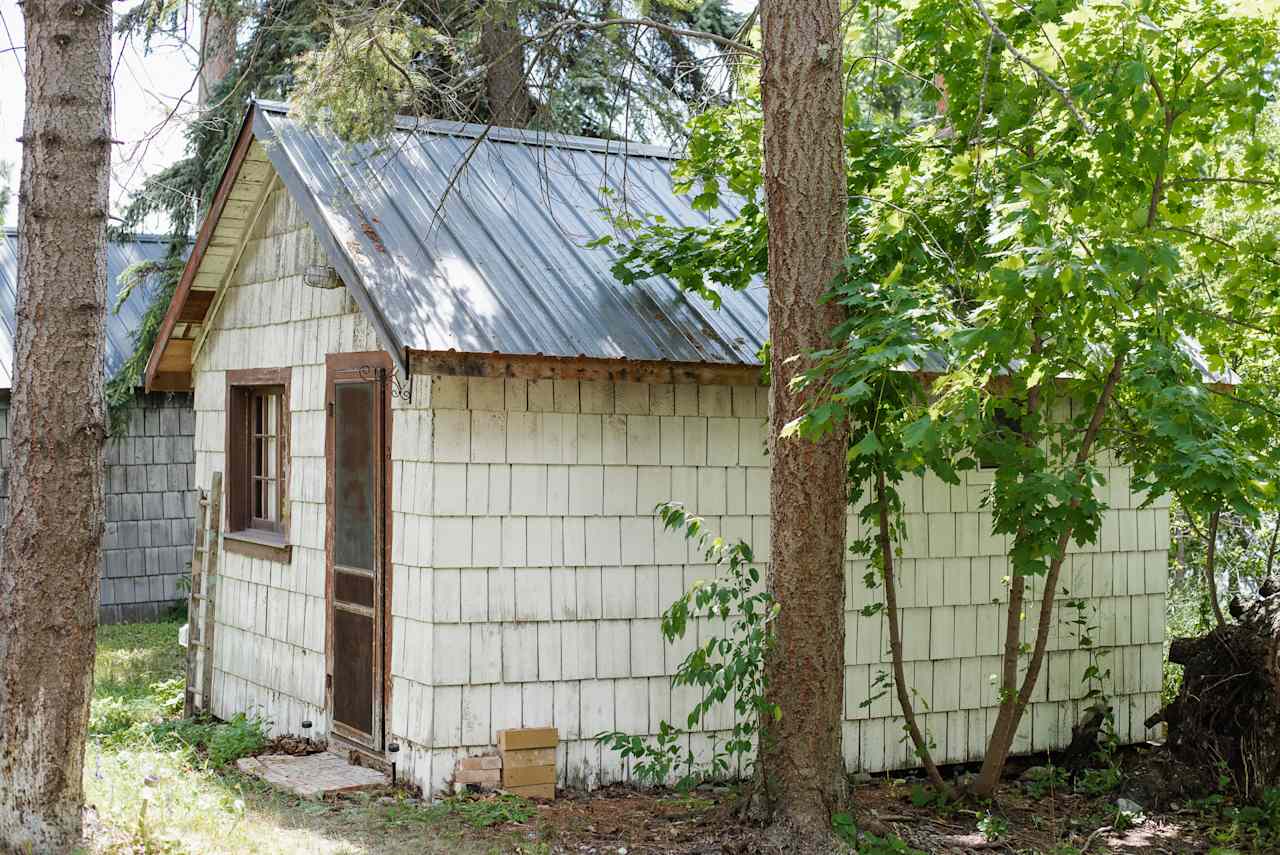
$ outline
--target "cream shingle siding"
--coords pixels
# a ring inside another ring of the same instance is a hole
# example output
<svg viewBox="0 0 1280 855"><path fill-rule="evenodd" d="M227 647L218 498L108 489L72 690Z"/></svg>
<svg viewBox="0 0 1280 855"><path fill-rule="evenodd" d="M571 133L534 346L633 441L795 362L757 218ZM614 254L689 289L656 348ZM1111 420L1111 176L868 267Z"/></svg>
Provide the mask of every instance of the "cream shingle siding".
<svg viewBox="0 0 1280 855"><path fill-rule="evenodd" d="M273 720L276 732L300 732L300 721L312 719L321 733L328 731L324 703L325 574L324 365L326 353L377 349L371 330L342 289L329 291L304 287L300 277L308 264L324 264L324 254L298 210L283 191L274 190L249 241L207 343L194 368L197 485L208 487L212 471L225 471L226 370L292 366L290 412L291 474L288 492L293 563L286 565L223 551L219 557L214 695L214 712L223 718L242 711L259 713Z"/></svg>
<svg viewBox="0 0 1280 855"><path fill-rule="evenodd" d="M592 783L625 779L625 763L590 739L604 729L652 733L663 718L680 723L693 702L690 690L670 688L669 676L709 625L670 647L659 635L660 612L694 581L710 572L695 546L664 530L652 507L666 498L683 501L725 537L747 539L762 562L769 558L766 390L754 387L682 386L416 377L411 404L395 399L392 429L392 698L387 718L403 769L426 788L445 783L458 756L492 746L499 728L553 724L561 730L560 766L565 782ZM196 369L197 471L201 485L223 464L225 371L232 368L292 366L291 566L223 554L214 709L221 715L260 709L285 733L309 717L325 733L324 686L324 354L378 348L371 332L343 294L302 287L300 271L323 256L290 200L279 192L272 198ZM1004 538L993 536L981 500L990 476L977 471L958 487L916 478L903 484L908 538L903 545L901 600L908 673L940 761L977 760L993 720L1007 567ZM1111 505L1097 547L1071 554L1062 584L1097 606L1095 622L1123 739L1145 739L1142 721L1158 704L1164 629L1168 509L1138 509L1125 470L1110 466L1105 494ZM862 706L888 662L885 620L859 611L882 594L864 587L865 562L848 563L844 749L849 768L873 771L914 765L891 693ZM1015 748L1021 751L1064 745L1080 708L1088 657L1079 649L1061 596L1050 652ZM713 735L696 733L693 750L705 753ZM713 725L731 727L732 710L722 710ZM1025 625L1033 629L1039 613L1029 605Z"/></svg>

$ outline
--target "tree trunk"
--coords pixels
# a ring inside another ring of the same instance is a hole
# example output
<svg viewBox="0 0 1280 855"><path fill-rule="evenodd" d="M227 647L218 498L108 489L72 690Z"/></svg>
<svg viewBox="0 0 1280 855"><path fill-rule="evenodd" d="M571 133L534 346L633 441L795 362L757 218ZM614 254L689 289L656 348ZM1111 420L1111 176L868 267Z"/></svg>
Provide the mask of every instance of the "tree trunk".
<svg viewBox="0 0 1280 855"><path fill-rule="evenodd" d="M896 695L904 718L907 731L928 777L936 792L948 798L952 797L952 790L943 777L931 753L929 743L919 726L915 713L909 687L906 682L904 656L897 602L897 583L894 564L894 544L891 536L885 475L882 470L876 477L875 498L878 508L878 547L883 565L886 616L890 635L890 647Z"/></svg>
<svg viewBox="0 0 1280 855"><path fill-rule="evenodd" d="M829 346L831 331L843 316L836 304L822 302L846 255L846 184L842 146L841 38L838 0L765 0L761 10L763 33L764 182L768 221L768 285L771 352L772 520L769 585L781 608L776 624L777 642L766 666L770 695L783 714L762 733L760 760L765 804L779 828L795 834L792 843L820 841L830 834L832 813L846 796L841 744L846 530L846 434L843 430L816 441L777 438L781 428L803 412L803 398L791 387L791 379L805 367L807 352Z"/></svg>
<svg viewBox="0 0 1280 855"><path fill-rule="evenodd" d="M524 64L524 36L510 0L488 0L481 12L483 18L481 26L480 51L485 67L486 98L489 109L489 121L494 125L519 128L527 127L535 115L535 106L528 89Z"/></svg>
<svg viewBox="0 0 1280 855"><path fill-rule="evenodd" d="M1280 579L1274 576L1264 581L1257 596L1248 604L1232 601L1232 612L1239 622L1219 626L1203 638L1176 638L1170 644L1169 661L1185 666L1182 686L1176 699L1145 723L1148 728L1165 721L1169 729L1169 749L1182 768L1164 777L1183 789L1177 796L1194 796L1217 790L1223 764L1246 799L1280 785Z"/></svg>
<svg viewBox="0 0 1280 855"><path fill-rule="evenodd" d="M1273 574L1273 570L1277 553L1277 548L1280 543L1280 512L1277 511L1267 555L1266 568L1265 574L1269 577Z"/></svg>
<svg viewBox="0 0 1280 855"><path fill-rule="evenodd" d="M1207 586L1207 591L1216 623L1219 628L1225 626L1226 622L1221 607L1216 574L1216 558L1221 512L1218 508L1210 514L1207 533L1206 548L1205 577Z"/></svg>
<svg viewBox="0 0 1280 855"><path fill-rule="evenodd" d="M1034 642L1031 648L1025 675L1019 687L1016 680L1017 661L1021 650L1021 621L1025 592L1025 578L1015 572L1010 583L1010 600L1006 610L1006 631L1003 657L1000 704L979 772L972 788L974 795L989 799L996 790L1013 745L1018 726L1028 706L1046 656L1059 577L1067 557L1067 550L1074 528L1068 523L1060 533L1043 581L1039 615ZM1112 398L1125 368L1127 351L1121 350L1113 357L1111 367L1075 456L1077 484L1082 476L1084 465L1091 455ZM1080 501L1072 499L1071 507L1078 507Z"/></svg>
<svg viewBox="0 0 1280 855"><path fill-rule="evenodd" d="M26 112L19 203L19 258L14 380L9 422L10 460L9 512L0 567L0 852L67 852L81 842L82 776L94 652L103 512L103 373L110 110L111 3L101 0L72 3L29 0L24 4L26 28Z"/></svg>
<svg viewBox="0 0 1280 855"><path fill-rule="evenodd" d="M198 84L199 111L203 112L211 106L210 99L211 94L234 67L237 44L237 18L226 14L226 9L220 6L213 0L205 0L201 37L201 62Z"/></svg>

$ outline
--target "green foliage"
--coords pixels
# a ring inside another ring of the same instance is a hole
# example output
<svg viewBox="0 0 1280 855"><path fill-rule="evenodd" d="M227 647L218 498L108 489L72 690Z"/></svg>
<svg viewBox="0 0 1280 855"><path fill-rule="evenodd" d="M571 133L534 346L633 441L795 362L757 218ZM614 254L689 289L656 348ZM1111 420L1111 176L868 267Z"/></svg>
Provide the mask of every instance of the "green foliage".
<svg viewBox="0 0 1280 855"><path fill-rule="evenodd" d="M567 5L514 0L501 8L524 41L525 81L535 105L530 128L608 138L620 136L640 140L680 138L683 124L701 105L726 102L721 90L732 74L714 74L701 50L707 41L649 27L605 25L606 20L646 19L660 25L732 38L743 20L724 0L681 0L674 2L595 0ZM359 143L375 140L391 129L397 114L486 123L497 112L485 91L487 66L506 57L488 55L482 33L494 13L484 4L448 4L412 2L404 4L355 3L344 7L340 15L325 15L326 42L299 56L293 68L298 84L295 92L306 116L328 124L344 139Z"/></svg>
<svg viewBox="0 0 1280 855"><path fill-rule="evenodd" d="M832 818L833 830L839 840L851 846L855 846L858 841L856 823L852 815L845 812L839 812L834 814Z"/></svg>
<svg viewBox="0 0 1280 855"><path fill-rule="evenodd" d="M684 659L671 679L673 686L698 687L701 696L688 713L685 725L690 731L701 725L718 705L730 703L735 713L733 728L723 742L713 743L711 755L702 762L692 752L687 731L664 720L652 739L616 731L597 734L595 740L625 758L635 758L631 773L639 781L657 785L674 779L683 791L706 779L723 778L736 773L750 777L762 720L781 718L782 708L766 698L765 657L775 640L772 625L779 608L763 585L750 548L744 541L732 545L706 531L703 519L688 514L680 504L668 503L656 507L666 529L679 529L703 551L706 563L717 568L716 578L698 581L663 613L661 625L664 638L672 644L693 629L703 638ZM722 626L724 635L715 633Z"/></svg>
<svg viewBox="0 0 1280 855"><path fill-rule="evenodd" d="M1030 795L1038 800L1047 797L1052 797L1058 793L1069 791L1071 783L1066 769L1050 764L1046 768L1046 773L1042 776L1037 777L1027 783L1027 790Z"/></svg>
<svg viewBox="0 0 1280 855"><path fill-rule="evenodd" d="M487 828L492 826L510 823L524 823L537 815L537 807L529 800L510 794L501 794L491 797L479 798L459 797L446 800L449 812L456 815L472 828Z"/></svg>
<svg viewBox="0 0 1280 855"><path fill-rule="evenodd" d="M836 812L832 818L833 830L837 839L861 855L925 855L921 851L911 847L896 834L883 837L867 832L859 832L854 817L846 812Z"/></svg>
<svg viewBox="0 0 1280 855"><path fill-rule="evenodd" d="M119 299L109 310L116 314L135 287L148 287L152 295L140 320L131 332L133 348L116 372L105 384L104 393L109 415L109 430L112 436L122 436L127 427L129 407L134 402L136 389L141 385L151 347L155 340L182 271L186 250L186 240L171 240L168 257L162 262L145 262L132 266L123 273Z"/></svg>
<svg viewBox="0 0 1280 855"><path fill-rule="evenodd" d="M1280 286L1273 228L1258 224L1280 208L1280 160L1271 131L1279 39L1268 14L1214 0L1153 0L1141 3L987 3L998 35L971 4L923 0L877 5L897 33L893 57L850 55L850 78L864 87L847 93L845 122L850 251L830 295L848 314L799 384L810 409L782 435L821 436L843 421L852 427L848 461L851 500L874 535L881 507L867 487L883 476L892 544L904 537L897 486L907 474L931 473L950 485L981 466L994 533L1008 538L1012 586L1046 574L1040 610L1052 609L1065 549L1095 543L1107 508L1104 486L1112 458L1129 465L1148 502L1167 492L1199 510L1222 506L1252 520L1275 496L1274 372L1259 371L1260 359L1274 357ZM709 297L764 272L765 224L752 174L760 174L758 109L749 100L695 122L683 175L708 204L731 185L747 196L749 216L692 229L650 220L626 246L617 273L624 282L666 272L689 290ZM917 89L900 114L880 110L882 86ZM1205 383L1201 368L1237 370L1241 382L1229 391ZM853 545L882 577L886 558L870 535ZM1028 696L1028 686L1000 686L1003 704ZM935 79L942 81L946 104L935 107ZM1087 678L1100 685L1105 672L1096 661Z"/></svg>
<svg viewBox="0 0 1280 855"><path fill-rule="evenodd" d="M1116 791L1122 782L1122 772L1117 764L1112 763L1099 768L1094 768L1083 770L1076 780L1075 789L1078 793L1089 796L1099 796L1108 794Z"/></svg>
<svg viewBox="0 0 1280 855"><path fill-rule="evenodd" d="M1193 805L1208 823L1210 838L1216 843L1252 852L1272 852L1280 848L1280 788L1266 788L1256 802L1239 804L1222 792L1230 788L1230 777L1224 774L1220 783L1220 792L1195 801ZM1239 851L1235 848L1214 851Z"/></svg>
<svg viewBox="0 0 1280 855"><path fill-rule="evenodd" d="M980 819L977 825L979 831L988 842L994 843L1006 837L1009 832L1009 824L1007 819L1002 816L989 812Z"/></svg>
<svg viewBox="0 0 1280 855"><path fill-rule="evenodd" d="M231 720L216 725L207 739L208 761L215 766L227 765L242 757L259 752L266 746L268 722L256 717L247 717L242 713L237 713Z"/></svg>

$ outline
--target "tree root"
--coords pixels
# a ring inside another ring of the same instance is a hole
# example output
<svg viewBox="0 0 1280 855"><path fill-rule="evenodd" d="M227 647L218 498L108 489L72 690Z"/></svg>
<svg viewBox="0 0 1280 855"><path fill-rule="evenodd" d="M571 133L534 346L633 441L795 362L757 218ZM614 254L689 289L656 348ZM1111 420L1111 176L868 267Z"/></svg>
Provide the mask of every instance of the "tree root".
<svg viewBox="0 0 1280 855"><path fill-rule="evenodd" d="M1263 582L1258 595L1247 603L1233 602L1232 611L1240 621L1217 628L1202 638L1177 638L1171 642L1169 661L1185 666L1183 684L1177 698L1146 721L1148 728L1162 722L1168 725L1170 753L1194 772L1194 781L1184 781L1187 794L1216 790L1221 774L1227 773L1242 796L1248 799L1268 787L1280 786L1280 578L1273 577Z"/></svg>

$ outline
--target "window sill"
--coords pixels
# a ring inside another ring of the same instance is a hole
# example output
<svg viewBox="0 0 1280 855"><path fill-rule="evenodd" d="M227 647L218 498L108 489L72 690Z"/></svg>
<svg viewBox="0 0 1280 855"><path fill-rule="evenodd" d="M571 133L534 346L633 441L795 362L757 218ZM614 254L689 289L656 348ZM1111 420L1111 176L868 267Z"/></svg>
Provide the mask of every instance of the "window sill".
<svg viewBox="0 0 1280 855"><path fill-rule="evenodd" d="M290 563L292 548L285 536L277 533L251 530L223 533L223 546L226 551L260 559L282 563Z"/></svg>

